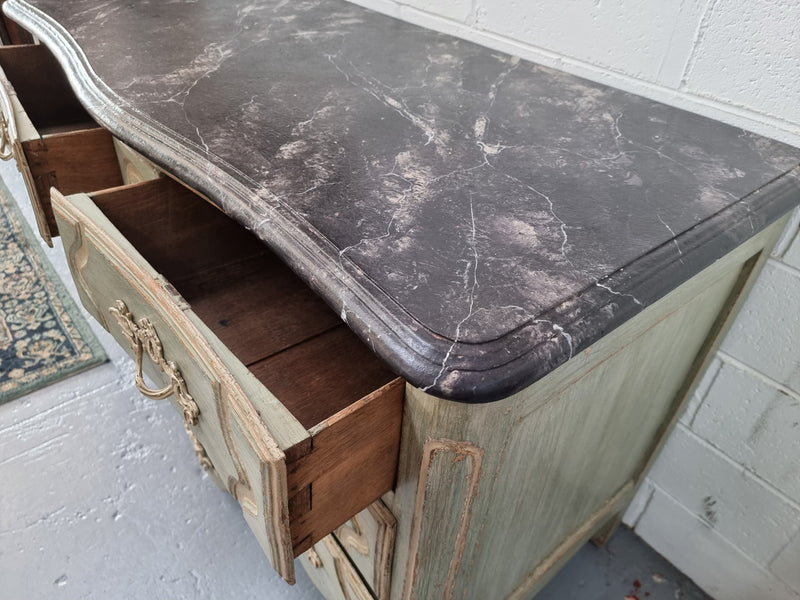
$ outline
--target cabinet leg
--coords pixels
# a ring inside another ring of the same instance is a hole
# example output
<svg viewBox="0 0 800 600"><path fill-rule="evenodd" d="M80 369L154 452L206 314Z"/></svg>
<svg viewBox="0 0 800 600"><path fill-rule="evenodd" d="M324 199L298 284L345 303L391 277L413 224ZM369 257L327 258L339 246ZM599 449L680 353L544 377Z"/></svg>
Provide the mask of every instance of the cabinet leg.
<svg viewBox="0 0 800 600"><path fill-rule="evenodd" d="M591 542L596 546L600 547L605 545L615 533L622 521L622 513L617 513L610 518L596 533L591 539Z"/></svg>

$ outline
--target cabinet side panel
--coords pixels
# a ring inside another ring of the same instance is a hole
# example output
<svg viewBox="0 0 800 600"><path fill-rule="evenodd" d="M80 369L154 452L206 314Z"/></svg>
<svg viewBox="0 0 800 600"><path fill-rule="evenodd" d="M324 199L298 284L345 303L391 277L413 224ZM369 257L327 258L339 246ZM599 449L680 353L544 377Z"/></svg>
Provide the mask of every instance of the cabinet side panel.
<svg viewBox="0 0 800 600"><path fill-rule="evenodd" d="M399 521L396 570L405 570L405 587L394 577L393 598L524 598L543 585L563 561L629 501L642 470L672 422L723 322L744 283L742 273L749 270L771 232L728 256L530 388L501 402L473 407L438 400L409 387L398 485L392 508ZM458 527L465 503L452 501L450 470L427 468L430 440L441 438L482 448L481 476L477 482L465 531ZM457 573L452 577L452 560L458 558Z"/></svg>

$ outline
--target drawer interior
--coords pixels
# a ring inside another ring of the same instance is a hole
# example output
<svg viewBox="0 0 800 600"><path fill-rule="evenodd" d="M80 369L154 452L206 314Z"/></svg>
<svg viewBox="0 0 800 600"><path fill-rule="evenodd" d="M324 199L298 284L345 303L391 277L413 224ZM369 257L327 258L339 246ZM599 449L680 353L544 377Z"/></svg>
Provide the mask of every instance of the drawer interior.
<svg viewBox="0 0 800 600"><path fill-rule="evenodd" d="M10 88L9 93L15 96L12 102L19 144L15 155L31 196L42 236L47 241L58 233L50 204L49 189L54 186L66 194L117 186L123 184L111 134L97 124L81 105L56 59L44 45L33 44L0 47L0 65Z"/></svg>
<svg viewBox="0 0 800 600"><path fill-rule="evenodd" d="M305 428L309 430L397 377L355 335L338 316L258 239L190 190L167 177L95 193L92 197L95 203L120 232L132 243L148 262L172 284L200 318L251 372L275 394Z"/></svg>
<svg viewBox="0 0 800 600"><path fill-rule="evenodd" d="M82 106L73 92L63 71L52 53L42 44L4 46L0 52L0 66L14 89L31 122L40 135L85 129L97 126Z"/></svg>
<svg viewBox="0 0 800 600"><path fill-rule="evenodd" d="M193 312L281 403L308 432L310 436L285 449L287 505L292 549L296 557L393 487L398 459L404 390L403 382L372 353L325 303L277 258L262 242L188 188L166 177L95 192L90 198L110 222L177 291L190 306Z"/></svg>
<svg viewBox="0 0 800 600"><path fill-rule="evenodd" d="M34 43L34 39L31 33L24 29L14 21L6 17L0 10L0 15L2 19L0 23L0 39L3 45L20 44L27 44ZM5 1L1 0L0 8Z"/></svg>

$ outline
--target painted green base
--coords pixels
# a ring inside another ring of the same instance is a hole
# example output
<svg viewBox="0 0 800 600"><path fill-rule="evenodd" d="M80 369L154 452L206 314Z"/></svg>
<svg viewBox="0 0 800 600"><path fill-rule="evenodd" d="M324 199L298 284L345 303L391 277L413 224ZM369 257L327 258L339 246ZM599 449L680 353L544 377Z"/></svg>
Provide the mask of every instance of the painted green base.
<svg viewBox="0 0 800 600"><path fill-rule="evenodd" d="M37 240L21 214L4 183L0 179L0 404L106 361L104 351L48 261Z"/></svg>

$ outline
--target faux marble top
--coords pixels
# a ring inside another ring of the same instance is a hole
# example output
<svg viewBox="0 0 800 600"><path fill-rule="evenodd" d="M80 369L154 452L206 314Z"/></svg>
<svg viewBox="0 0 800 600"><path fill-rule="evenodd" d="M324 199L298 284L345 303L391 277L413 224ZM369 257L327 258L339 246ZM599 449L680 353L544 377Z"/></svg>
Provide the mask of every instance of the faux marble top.
<svg viewBox="0 0 800 600"><path fill-rule="evenodd" d="M387 362L414 385L442 397L485 402L516 392L544 375L800 203L799 150L696 115L371 12L342 0L289 2L282 0L9 0L4 9L48 45L64 65L81 100L103 126L200 191L269 245L340 313L342 318Z"/></svg>

